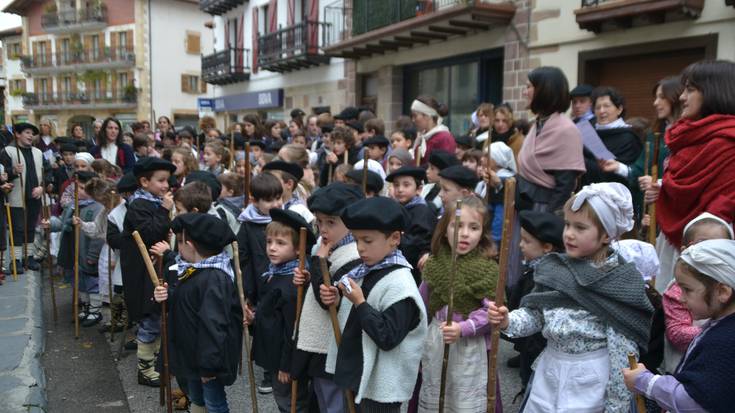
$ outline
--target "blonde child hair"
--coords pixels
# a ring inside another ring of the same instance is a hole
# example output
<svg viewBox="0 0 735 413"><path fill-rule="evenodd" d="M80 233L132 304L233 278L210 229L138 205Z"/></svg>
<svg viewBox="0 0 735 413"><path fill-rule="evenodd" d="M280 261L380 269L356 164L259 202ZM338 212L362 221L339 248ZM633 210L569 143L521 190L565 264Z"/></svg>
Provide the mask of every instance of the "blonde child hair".
<svg viewBox="0 0 735 413"><path fill-rule="evenodd" d="M194 171L198 171L199 167L198 163L191 150L183 147L180 147L173 150L172 156L177 155L182 157L185 170L182 175L185 176Z"/></svg>
<svg viewBox="0 0 735 413"><path fill-rule="evenodd" d="M215 155L220 157L219 164L223 169L227 169L230 164L231 155L228 148L226 148L222 142L218 140L213 140L205 144L205 149L209 148ZM206 166L209 167L209 165Z"/></svg>

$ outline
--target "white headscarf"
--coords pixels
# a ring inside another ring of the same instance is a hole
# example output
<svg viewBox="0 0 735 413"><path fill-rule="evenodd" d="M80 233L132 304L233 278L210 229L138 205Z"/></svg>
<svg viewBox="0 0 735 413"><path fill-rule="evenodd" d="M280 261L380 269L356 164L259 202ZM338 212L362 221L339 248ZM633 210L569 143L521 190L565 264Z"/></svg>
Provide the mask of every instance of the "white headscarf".
<svg viewBox="0 0 735 413"><path fill-rule="evenodd" d="M381 176L384 182L387 175L386 175L385 171L379 162L376 161L369 158L368 163L368 170L376 173ZM360 161L356 162L353 169L358 170L363 169L363 165L364 161L360 160Z"/></svg>
<svg viewBox="0 0 735 413"><path fill-rule="evenodd" d="M503 142L497 142L490 143L490 153L493 160L497 166L501 168L501 172L507 170L505 174L506 175L508 171L512 173L508 176L512 176L517 173L517 168L514 154L511 148ZM498 175L502 177L507 177L507 176L502 176L500 172Z"/></svg>
<svg viewBox="0 0 735 413"><path fill-rule="evenodd" d="M701 273L731 287L735 288L735 241L722 239L714 239L700 242L687 248L681 255L681 259Z"/></svg>
<svg viewBox="0 0 735 413"><path fill-rule="evenodd" d="M730 239L734 239L735 235L733 231L732 225L721 218L708 212L704 212L685 225L683 232L684 236L690 228L695 224L706 219L713 220L723 225L727 230L729 234Z"/></svg>
<svg viewBox="0 0 735 413"><path fill-rule="evenodd" d="M578 211L586 200L596 214L605 230L610 238L616 239L633 228L633 207L631 194L627 187L619 183L613 182L598 183L591 184L584 187L576 194L571 207L571 211Z"/></svg>
<svg viewBox="0 0 735 413"><path fill-rule="evenodd" d="M94 158L90 153L86 152L80 152L75 155L75 161L80 160L85 162L90 165L91 165L94 160Z"/></svg>
<svg viewBox="0 0 735 413"><path fill-rule="evenodd" d="M655 248L652 244L633 239L628 239L617 242L615 247L620 255L628 262L633 263L646 281L653 279L658 276L660 263Z"/></svg>

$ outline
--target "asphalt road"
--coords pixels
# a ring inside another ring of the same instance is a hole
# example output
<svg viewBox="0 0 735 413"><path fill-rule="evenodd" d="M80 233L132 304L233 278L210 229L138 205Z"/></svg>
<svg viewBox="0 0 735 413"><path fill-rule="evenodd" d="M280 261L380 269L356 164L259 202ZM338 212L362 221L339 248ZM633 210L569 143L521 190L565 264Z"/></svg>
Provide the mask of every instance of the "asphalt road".
<svg viewBox="0 0 735 413"><path fill-rule="evenodd" d="M44 325L46 333L46 349L42 361L47 377L47 390L49 413L86 413L113 412L148 413L166 411L159 404L159 394L158 389L137 385L135 351L124 351L122 359L115 363L113 356L117 351L120 334L116 334L115 343L109 343L109 335L98 333L97 327L81 328L80 339L74 339L74 326L71 322L71 288L60 289L57 282L56 295L59 312L58 323L53 323L50 301L50 288L44 288ZM514 405L511 401L520 388L517 369L511 369L505 366L506 360L515 354L510 344L501 341L498 363L504 412L518 412L518 402ZM245 374L226 390L231 412L252 412L246 369ZM279 412L271 395L258 395L258 412L264 413ZM262 377L262 370L256 366L256 381ZM105 319L109 318L105 308Z"/></svg>

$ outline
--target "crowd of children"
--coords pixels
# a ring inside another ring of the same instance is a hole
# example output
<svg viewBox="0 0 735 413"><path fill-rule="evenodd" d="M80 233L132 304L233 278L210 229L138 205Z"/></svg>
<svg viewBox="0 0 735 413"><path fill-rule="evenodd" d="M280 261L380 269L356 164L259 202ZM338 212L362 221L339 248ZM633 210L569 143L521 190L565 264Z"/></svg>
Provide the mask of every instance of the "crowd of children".
<svg viewBox="0 0 735 413"><path fill-rule="evenodd" d="M162 345L168 347L170 372L181 390L179 407L195 412L229 412L225 387L236 382L238 362L251 360L262 369L257 391L271 394L280 412L345 412L355 403L361 412L434 412L443 407L452 412L486 412L489 382L495 381L498 393L503 377L488 376L495 330L519 352L507 364L518 368L522 386L515 400L525 412L634 412L634 397L645 397L649 412L727 412L735 400L729 387L735 367L730 353L735 341L735 245L730 204L690 217L681 234L681 250L662 255L650 244L634 239L649 218L633 194L659 185L644 175L633 192L620 179L598 180L563 196L543 185L547 180L567 188L567 172L531 165L536 155L561 165L561 155L530 153L551 148L541 139L559 128L574 131L571 121L537 107L545 89L537 86L530 105L538 116L524 145L524 124L513 125L510 107L482 104L474 115L475 129L455 140L441 120L447 109L431 97L418 97L411 106L411 118L400 119L388 136L385 123L370 112L350 107L335 115L295 113L288 126L249 115L223 135L212 118L201 122L202 135L188 128L164 139L143 134L134 138L135 152L102 128L99 147L68 138L38 140L39 130L29 123L16 124L0 155L2 200L10 206L1 218L12 224L13 267L37 269L47 253L56 256L53 272L63 274L62 288L68 288L77 270L81 326L100 324L106 302L111 314L101 331L126 331L135 326L135 339L124 346L137 351L137 380L140 385L159 386L163 377L157 362ZM132 233L138 232L165 282L154 287ZM516 178L521 188L515 205L505 205L505 191ZM499 276L507 278L507 303L495 303ZM241 355L244 328L252 335L252 354ZM42 249L43 230L53 233L52 251ZM543 69L528 76L531 84L555 71ZM505 269L497 264L504 246L511 252ZM168 343L161 343L161 323L168 322ZM169 302L167 320L163 320L159 303ZM642 362L630 369L629 354ZM119 157L106 159L111 144ZM51 214L39 214L48 199ZM104 123L113 129L120 124L112 118ZM498 394L494 411L504 410Z"/></svg>

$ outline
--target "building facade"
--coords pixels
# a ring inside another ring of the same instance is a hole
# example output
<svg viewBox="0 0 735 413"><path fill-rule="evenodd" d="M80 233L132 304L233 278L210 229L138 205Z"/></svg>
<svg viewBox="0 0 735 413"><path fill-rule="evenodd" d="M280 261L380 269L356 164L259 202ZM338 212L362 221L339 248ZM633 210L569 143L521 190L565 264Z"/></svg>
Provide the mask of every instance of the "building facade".
<svg viewBox="0 0 735 413"><path fill-rule="evenodd" d="M326 5L318 0L200 0L200 9L210 15L214 49L213 53L201 57L203 79L213 86L210 100L199 106L202 112L214 114L219 120L228 119L227 123L241 118L246 113L257 113L270 119L282 119L291 109L300 108L306 112L325 107L334 112L354 102L354 91L350 88L354 75L354 67L343 59L327 56L324 49L332 40L330 27L325 21Z"/></svg>
<svg viewBox="0 0 735 413"><path fill-rule="evenodd" d="M22 116L34 123L46 118L54 123L59 135L67 134L72 125L81 124L91 134L93 120L114 116L124 124L143 119L152 119L158 115L172 116L178 112L188 116L195 112L197 98L204 95L198 70L199 45L188 45L189 39L179 27L179 22L201 32L205 21L198 10L198 2L191 0L162 0L151 2L144 0L14 0L3 11L22 15L22 33L20 41L20 73L13 73L12 77L26 82L16 82L7 95L8 102L20 98L22 109L16 115L11 111L6 122L18 121ZM14 39L8 38L5 43L13 44ZM169 82L180 77L182 81Z"/></svg>

